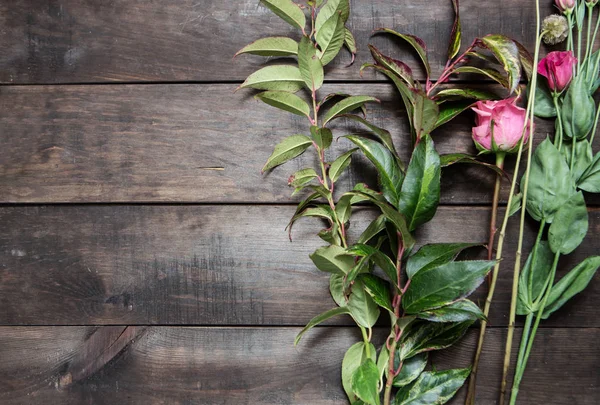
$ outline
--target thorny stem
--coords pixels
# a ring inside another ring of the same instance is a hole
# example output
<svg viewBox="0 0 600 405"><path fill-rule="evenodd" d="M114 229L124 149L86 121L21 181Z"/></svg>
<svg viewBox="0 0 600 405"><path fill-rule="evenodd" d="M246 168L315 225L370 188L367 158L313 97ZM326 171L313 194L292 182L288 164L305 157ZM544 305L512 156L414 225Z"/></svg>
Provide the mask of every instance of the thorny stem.
<svg viewBox="0 0 600 405"><path fill-rule="evenodd" d="M504 405L508 372L509 370L516 315L516 308L518 293L518 285L520 273L524 231L527 201L528 188L533 150L534 130L533 129L535 105L535 91L537 84L537 76L535 73L532 77L532 93L529 98L528 111L532 127L530 133L527 165L525 173L525 178L522 193L523 193L520 223L520 229L515 261L513 279L508 331L506 343L499 405ZM541 38L541 33L540 0L536 0L536 33L537 33L534 57L534 67L538 64ZM518 172L516 171L512 182L515 183ZM508 212L505 216L505 220L507 220ZM525 125L527 128L527 119Z"/></svg>
<svg viewBox="0 0 600 405"><path fill-rule="evenodd" d="M476 386L476 378L484 341L487 325L487 321L483 319L481 322L479 338L470 378L466 402L468 404L474 403L474 399ZM488 260L492 260L493 254L494 238L497 231L496 225L497 221L497 213L502 176L497 174L495 182L492 211L490 226L490 232L488 246ZM484 315L486 319L488 317L494 294L497 281L499 268L495 266L490 281L488 295L485 302L484 309ZM503 169L504 165L505 153L498 153L496 156L496 164L498 168Z"/></svg>

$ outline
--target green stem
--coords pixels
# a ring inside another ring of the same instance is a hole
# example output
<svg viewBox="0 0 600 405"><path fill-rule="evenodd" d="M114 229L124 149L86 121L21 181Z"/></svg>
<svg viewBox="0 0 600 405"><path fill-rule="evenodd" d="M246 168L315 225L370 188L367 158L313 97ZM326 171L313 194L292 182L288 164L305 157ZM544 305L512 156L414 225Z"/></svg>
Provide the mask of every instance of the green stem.
<svg viewBox="0 0 600 405"><path fill-rule="evenodd" d="M394 364L394 357L396 349L397 343L395 337L391 337L393 342L390 347L390 351L389 355L390 359L388 365L388 380L387 378L384 394L384 398L383 405L390 405L391 397L391 393L393 385L393 381L394 377L389 373L393 368Z"/></svg>
<svg viewBox="0 0 600 405"><path fill-rule="evenodd" d="M478 343L469 380L469 383L466 404L474 404L476 388L476 381L478 369L482 352L487 325L487 321L483 319L481 322ZM494 238L496 233L497 215L502 176L497 173L495 183L490 226L488 248L488 260L492 260L493 254ZM499 268L495 266L492 275L489 285L489 289L484 306L484 315L486 319L488 317L494 294L499 272ZM498 153L496 156L496 166L503 170L504 165L505 153Z"/></svg>
<svg viewBox="0 0 600 405"><path fill-rule="evenodd" d="M563 141L563 126L562 121L561 112L558 100L560 95L559 93L554 92L553 95L553 99L554 105L557 115L558 124L558 128L555 140L555 145L559 151L561 150Z"/></svg>
<svg viewBox="0 0 600 405"><path fill-rule="evenodd" d="M577 41L578 41L577 48L577 71L579 74L581 67L581 61L582 41L582 31L583 27L578 24L577 25L578 32L578 36Z"/></svg>
<svg viewBox="0 0 600 405"><path fill-rule="evenodd" d="M587 35L586 48L585 60L588 60L589 58L592 46L591 39L592 16L593 12L593 8L594 6L587 5L588 13Z"/></svg>
<svg viewBox="0 0 600 405"><path fill-rule="evenodd" d="M515 375L518 375L523 368L523 364L526 352L526 347L529 340L534 314L533 311L527 315L524 327L520 346ZM511 395L516 391L514 386ZM516 387L517 392L519 387Z"/></svg>
<svg viewBox="0 0 600 405"><path fill-rule="evenodd" d="M360 326L360 327L362 334L363 339L365 346L365 350L367 357L367 358L371 358L371 352L370 345L370 341L365 327Z"/></svg>
<svg viewBox="0 0 600 405"><path fill-rule="evenodd" d="M575 152L577 141L577 137L575 136L573 136L572 143L571 158L570 165L570 169L572 173L573 171L575 159Z"/></svg>
<svg viewBox="0 0 600 405"><path fill-rule="evenodd" d="M505 348L505 352L499 404L503 405L506 392L507 378L509 370L516 315L516 306L518 294L518 284L520 273L521 259L525 218L527 199L527 188L528 188L534 137L533 127L532 125L529 140L528 156L523 193L521 215L519 238L516 254L514 270L509 320L507 339ZM541 42L541 31L540 0L536 0L536 32L537 34L535 46L534 61L534 66L537 66ZM529 115L531 124L533 124L535 107L535 91L537 84L537 75L533 74L531 82L531 89L533 89L529 98L527 114ZM518 167L513 175L513 185L515 184L518 174ZM524 132L527 128L529 119L525 121ZM505 222L508 222L508 209L505 215ZM519 159L522 154L522 148L519 149ZM511 190L512 195L515 190ZM508 206L510 207L510 201Z"/></svg>
<svg viewBox="0 0 600 405"><path fill-rule="evenodd" d="M567 50L572 51L574 51L574 46L573 35L572 30L573 32L573 23L572 12L567 14L567 18L569 27L568 36Z"/></svg>
<svg viewBox="0 0 600 405"><path fill-rule="evenodd" d="M543 218L540 224L539 230L536 239L532 252L531 262L531 267L536 262L537 258L537 248L540 243L546 223L546 219L544 218ZM533 272L532 268L530 268L528 280L528 291L532 291L533 279Z"/></svg>
<svg viewBox="0 0 600 405"><path fill-rule="evenodd" d="M593 46L595 43L597 37L598 31L600 27L600 14L596 22L596 26L594 32L590 45L590 54L591 54L593 50ZM595 71L597 71L596 69Z"/></svg>
<svg viewBox="0 0 600 405"><path fill-rule="evenodd" d="M515 379L512 392L511 391L510 405L516 404L520 384L530 355L537 331L543 315L547 301L553 286L557 267L560 256L560 252L556 252L550 276L546 288L544 296L537 311L536 319L532 330L527 342L527 346L521 366L521 367L516 370Z"/></svg>
<svg viewBox="0 0 600 405"><path fill-rule="evenodd" d="M597 129L598 123L600 116L600 106L599 104L596 115L595 120L594 126L592 131L590 141L590 145L593 143ZM600 20L600 17L599 18Z"/></svg>

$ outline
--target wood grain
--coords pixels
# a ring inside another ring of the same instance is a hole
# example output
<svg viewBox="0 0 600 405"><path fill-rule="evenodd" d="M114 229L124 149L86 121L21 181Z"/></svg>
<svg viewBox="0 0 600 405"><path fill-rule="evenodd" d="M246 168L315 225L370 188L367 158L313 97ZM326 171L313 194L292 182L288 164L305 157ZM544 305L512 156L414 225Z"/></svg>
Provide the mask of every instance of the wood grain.
<svg viewBox="0 0 600 405"><path fill-rule="evenodd" d="M0 25L3 29L0 39L0 83L68 83L160 81L239 81L261 66L263 58L248 56L231 59L236 52L247 44L261 37L288 34L298 37L299 33L259 4L258 0L223 1L171 0L156 2L141 0L115 0L107 2L72 0L54 0L47 2L25 0L17 2L0 2ZM346 52L328 68L328 79L360 80L357 66L372 59L366 45L371 42L386 52L406 59L421 78L421 67L404 43L381 36L370 39L373 29L385 27L420 36L428 45L434 77L438 76L444 65L453 17L450 0L417 0L393 2L381 0L353 0L351 18L348 25L355 34L359 48L356 66L346 68L351 58ZM533 49L534 3L515 0L491 3L474 0L463 0L460 4L465 46L478 36L493 33L510 35ZM549 1L544 8L544 15L552 12ZM369 72L365 77L371 80L377 77Z"/></svg>
<svg viewBox="0 0 600 405"><path fill-rule="evenodd" d="M307 255L324 243L315 236L320 224L314 220L301 220L293 230L294 242L290 243L284 229L294 210L291 206L56 206L0 208L0 315L0 325L93 325L106 324L129 325L161 324L182 325L303 325L317 314L333 307L328 290L328 275L315 269ZM450 242L485 242L489 211L487 207L442 207L434 220L417 233L419 243ZM576 297L544 325L561 326L598 327L597 309L600 304L600 276L596 276L584 294ZM491 326L506 326L511 284L512 255L516 248L517 220L508 229L509 238L491 318ZM584 244L572 255L561 261L560 275L587 256L597 254L600 249L600 239L594 237L600 230L600 210L594 209L590 214L590 231ZM350 230L350 240L354 240L376 213L370 209L358 209ZM534 224L529 224L524 245L528 252L535 234ZM481 257L484 249L474 249L466 257ZM482 288L474 297L481 302L485 293ZM348 324L349 320L340 318L337 324Z"/></svg>
<svg viewBox="0 0 600 405"><path fill-rule="evenodd" d="M276 143L288 135L306 132L306 123L300 118L254 101L249 93L234 93L235 85L119 85L115 86L29 86L5 87L0 89L0 137L3 147L0 151L0 202L37 203L66 202L203 202L286 203L298 201L300 197L290 198L291 190L286 186L288 177L296 170L316 164L314 153L309 153L262 177L260 170ZM408 126L400 107L401 101L388 84L363 85L329 85L322 90L323 95L334 91L373 95L381 99L381 105L370 105L368 115L377 125L387 128L394 136L397 148L407 160L409 155ZM459 165L444 172L443 204L478 204L491 202L494 174L477 166ZM471 141L472 114L469 113L433 134L440 153L464 152L477 153ZM377 187L374 169L366 159L356 158L351 173L342 177L337 190L344 190L361 180ZM364 130L354 124L341 121L334 126L336 136ZM537 132L538 142L552 132L552 124L539 120ZM350 141L342 139L335 143L334 154L351 148ZM589 203L600 203L600 197L590 196ZM600 149L600 138L594 148Z"/></svg>
<svg viewBox="0 0 600 405"><path fill-rule="evenodd" d="M0 327L0 401L5 405L24 404L157 404L346 404L340 381L341 360L346 349L360 339L360 334L349 328L318 328L309 334L296 349L291 343L299 328L203 328L151 327L103 368L89 378L68 386L60 385L61 378L73 359L79 357L89 338L98 332L97 328L75 327ZM562 405L569 403L580 405L596 405L600 399L600 376L598 362L600 355L600 334L597 329L545 329L540 331L521 387L520 402L526 404ZM489 332L484 360L486 366L480 375L477 405L496 405L505 331L496 329ZM433 354L432 362L439 369L466 366L470 363L476 332L472 329L459 346ZM450 404L461 404L464 399L464 388ZM381 345L385 331L380 329L375 335L376 344Z"/></svg>

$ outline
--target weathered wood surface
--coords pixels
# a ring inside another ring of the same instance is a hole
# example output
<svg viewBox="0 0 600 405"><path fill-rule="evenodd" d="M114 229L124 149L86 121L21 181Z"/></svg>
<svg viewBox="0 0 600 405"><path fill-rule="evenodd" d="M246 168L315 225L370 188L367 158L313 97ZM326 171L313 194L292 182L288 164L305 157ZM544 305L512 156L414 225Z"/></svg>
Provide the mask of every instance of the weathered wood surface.
<svg viewBox="0 0 600 405"><path fill-rule="evenodd" d="M233 55L246 44L263 36L299 34L255 0L221 1L172 0L155 1L135 0L91 1L71 0L22 0L0 2L0 50L0 83L76 83L158 81L239 81L261 66L262 58L244 56L232 61ZM385 52L406 57L416 72L422 71L404 44L382 36L370 39L373 29L385 27L420 36L428 44L434 77L438 76L444 64L452 21L452 9L450 0L412 0L408 1L353 0L351 18L348 25L355 34L359 48L356 65L371 60L366 44L373 43ZM464 46L476 37L491 33L505 34L523 42L532 50L535 19L534 2L461 0ZM351 58L348 54L331 64L327 78L341 80L360 80L357 66L346 68ZM552 12L551 1L544 3L544 15ZM370 72L365 75L366 80L378 78Z"/></svg>
<svg viewBox="0 0 600 405"><path fill-rule="evenodd" d="M206 328L152 327L129 336L127 345L111 359L104 358L106 365L87 378L73 379L71 373L85 367L85 362L94 363L96 356L81 354L95 351L96 342L107 345L115 328L65 327L0 327L0 376L0 401L5 405L29 404L148 404L345 404L345 397L339 381L342 357L346 349L361 338L356 330L348 328L318 328L306 336L297 349L291 345L299 328ZM521 387L520 400L523 404L563 405L567 403L582 405L596 405L600 399L600 370L597 359L600 354L600 334L598 329L545 329L540 331ZM495 329L488 333L476 404L481 405L496 405L505 330ZM433 364L439 369L468 366L475 343L475 331L470 331L460 347L435 353L432 357ZM454 405L464 403L464 387L450 404ZM383 334L378 332L375 339L381 343Z"/></svg>
<svg viewBox="0 0 600 405"><path fill-rule="evenodd" d="M301 197L290 198L291 190L286 186L288 176L298 169L315 165L315 154L309 151L300 159L262 176L260 170L277 142L290 134L306 132L306 121L255 101L249 93L234 93L236 85L119 85L115 86L21 86L0 88L0 138L3 148L0 158L0 202L244 202L248 203L267 202L288 203ZM375 95L383 103L369 106L368 118L393 133L398 150L405 156L409 156L408 126L398 97L390 84L328 85L322 91L323 95L333 91ZM476 166L458 165L444 171L443 204L478 204L491 202L494 173ZM472 112L433 134L440 153L476 152L471 140ZM365 181L376 187L375 173L368 161L357 158L350 174L342 177L338 190L344 190L357 181ZM365 129L339 120L334 126L336 137ZM537 129L537 142L552 132L552 126L540 119ZM334 153L351 148L349 141L342 139L335 144ZM598 196L590 196L591 202L600 203Z"/></svg>
<svg viewBox="0 0 600 405"><path fill-rule="evenodd" d="M301 220L293 230L294 242L290 243L284 228L294 211L292 206L237 206L65 206L0 208L0 324L7 325L181 324L224 325L303 325L315 315L331 308L333 304L328 292L328 274L317 271L307 255L324 243L314 235L320 223L309 219ZM420 243L449 242L485 242L489 211L486 207L442 207L434 220L417 234ZM600 302L600 276L596 276L585 293L576 297L543 326L600 327L596 312ZM491 317L492 326L506 326L511 284L512 255L506 256ZM591 213L590 236L574 254L562 261L561 274L589 255L597 254L600 249L600 239L594 237L600 230L600 210L594 209ZM364 208L359 210L351 228L350 238L354 240L374 216L374 211ZM525 247L532 245L535 232L530 228L526 235ZM516 238L510 237L505 252L516 251ZM508 233L516 236L518 224L515 219ZM468 257L482 256L483 250L473 249ZM475 297L483 302L483 288ZM337 323L348 324L349 320L340 318Z"/></svg>

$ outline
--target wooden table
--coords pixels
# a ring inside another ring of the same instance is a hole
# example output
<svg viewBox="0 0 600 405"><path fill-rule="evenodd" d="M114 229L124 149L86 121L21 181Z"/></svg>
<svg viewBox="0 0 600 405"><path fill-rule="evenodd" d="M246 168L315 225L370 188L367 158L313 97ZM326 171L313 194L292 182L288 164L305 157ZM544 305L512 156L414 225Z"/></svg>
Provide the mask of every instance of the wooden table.
<svg viewBox="0 0 600 405"><path fill-rule="evenodd" d="M233 93L238 84L262 63L260 57L231 58L238 49L263 35L288 34L289 28L255 1L150 0L1 0L0 7L0 388L1 404L345 404L340 382L340 364L344 351L360 337L344 317L310 333L300 347L293 348L293 337L312 316L331 307L326 274L318 273L306 255L319 245L314 221L299 223L291 245L284 230L296 202L286 185L287 175L311 161L309 157L262 177L260 169L278 139L302 129L300 120L254 102L248 92ZM419 35L428 43L435 77L441 71L452 15L450 0L354 0L350 24L359 44L358 63L348 68L348 54L331 64L325 89L381 97L382 105L369 108L369 117L392 132L400 151L407 145L406 124L398 99L388 82L368 71L361 80L358 67L370 59L366 45L370 41L385 52L408 58L417 71L417 64L399 44L381 36L369 39L372 29L384 26ZM597 276L588 289L543 325L521 389L521 404L592 405L600 404L600 317L600 280ZM435 220L417 235L421 243L451 241L485 242L493 177L479 169L462 167L444 172L443 203ZM461 4L465 41L487 33L506 33L532 47L535 2L508 0L502 2L463 0ZM483 359L477 404L496 404L506 328L511 277L507 264L502 271ZM473 117L467 115L433 136L441 152L473 151L469 135ZM600 199L595 198L590 214L590 232L585 244L561 264L562 274L587 255L599 253ZM471 330L460 346L434 354L434 364L439 369L470 364L477 331ZM374 184L373 170L360 159L342 185L361 179ZM358 214L354 232L374 214L366 208ZM551 132L551 124L538 123L538 140ZM507 251L515 252L515 239L510 238ZM529 228L525 243L530 247L533 233ZM462 404L463 389L452 404ZM339 141L338 150L349 146Z"/></svg>

